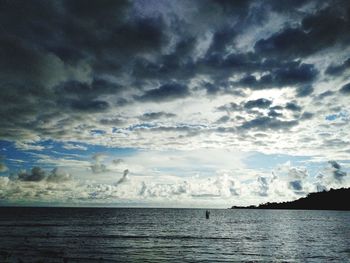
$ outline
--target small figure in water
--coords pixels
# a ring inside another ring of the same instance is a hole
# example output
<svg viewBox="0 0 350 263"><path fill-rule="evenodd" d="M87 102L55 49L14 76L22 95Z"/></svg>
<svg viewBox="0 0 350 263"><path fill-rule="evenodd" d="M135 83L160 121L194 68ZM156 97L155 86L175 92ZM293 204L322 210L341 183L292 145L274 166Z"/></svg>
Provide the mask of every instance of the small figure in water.
<svg viewBox="0 0 350 263"><path fill-rule="evenodd" d="M210 211L208 210L206 210L206 219L209 219L210 213Z"/></svg>

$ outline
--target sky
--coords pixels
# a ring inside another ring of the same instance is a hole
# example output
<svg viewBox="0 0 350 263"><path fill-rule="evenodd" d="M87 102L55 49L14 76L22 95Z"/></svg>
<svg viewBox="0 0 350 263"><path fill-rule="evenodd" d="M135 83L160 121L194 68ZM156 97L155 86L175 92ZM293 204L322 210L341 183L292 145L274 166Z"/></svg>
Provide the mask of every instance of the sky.
<svg viewBox="0 0 350 263"><path fill-rule="evenodd" d="M350 78L350 1L330 1L280 0L250 1L202 0L192 1L178 0L92 1L72 0L0 1L0 205L66 206L191 207L230 207L234 205L254 205L267 202L293 200L313 192L350 186Z"/></svg>

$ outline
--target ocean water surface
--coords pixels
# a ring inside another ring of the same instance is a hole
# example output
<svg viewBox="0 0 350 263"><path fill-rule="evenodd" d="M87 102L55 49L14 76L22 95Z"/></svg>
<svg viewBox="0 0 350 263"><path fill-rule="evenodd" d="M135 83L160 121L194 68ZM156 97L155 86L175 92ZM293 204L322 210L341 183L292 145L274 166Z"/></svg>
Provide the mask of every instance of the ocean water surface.
<svg viewBox="0 0 350 263"><path fill-rule="evenodd" d="M260 262L350 262L350 212L326 211L260 210L250 210L212 209L210 219L205 219L205 210L201 209L103 208L0 208L0 262Z"/></svg>

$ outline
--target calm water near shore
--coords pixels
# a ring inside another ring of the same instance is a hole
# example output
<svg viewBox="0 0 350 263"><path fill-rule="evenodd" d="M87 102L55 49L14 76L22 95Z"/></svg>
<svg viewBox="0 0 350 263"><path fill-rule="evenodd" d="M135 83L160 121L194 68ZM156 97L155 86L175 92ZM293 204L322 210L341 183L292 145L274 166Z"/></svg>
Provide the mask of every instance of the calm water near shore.
<svg viewBox="0 0 350 263"><path fill-rule="evenodd" d="M114 208L0 208L0 262L235 262L252 262L256 261L271 262L350 262L350 212L326 211L255 210L211 210L210 219L205 219L205 209L158 209Z"/></svg>

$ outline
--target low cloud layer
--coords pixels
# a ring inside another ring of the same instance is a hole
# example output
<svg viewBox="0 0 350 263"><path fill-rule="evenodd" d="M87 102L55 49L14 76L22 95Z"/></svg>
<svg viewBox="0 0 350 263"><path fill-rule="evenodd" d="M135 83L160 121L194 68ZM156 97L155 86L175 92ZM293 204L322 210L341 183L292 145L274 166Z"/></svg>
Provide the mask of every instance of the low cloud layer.
<svg viewBox="0 0 350 263"><path fill-rule="evenodd" d="M0 184L0 196L3 204L12 204L24 200L29 203L55 203L66 204L72 202L82 205L93 204L101 204L118 205L122 203L132 205L162 205L166 199L166 205L190 207L194 205L199 207L204 206L228 207L232 205L248 205L274 201L284 201L297 199L311 192L327 190L350 186L350 180L339 164L331 160L316 177L311 176L305 167L293 167L289 162L279 165L270 173L263 173L259 176L247 181L235 171L221 171L211 176L191 176L181 177L173 175L166 175L160 176L153 174L140 176L126 169L122 172L114 172L108 183L99 183L98 180L82 181L80 177L72 176L61 169L55 168L49 173L38 167L33 168L28 172L20 172L9 177L1 177ZM246 170L239 172L245 174L254 173L253 171Z"/></svg>
<svg viewBox="0 0 350 263"><path fill-rule="evenodd" d="M68 181L71 179L71 175L63 170L59 168L54 168L51 172L47 173L46 171L39 167L34 167L29 171L23 171L17 172L19 173L15 175L11 175L10 179L26 182L40 182L42 181L59 183L63 182Z"/></svg>

